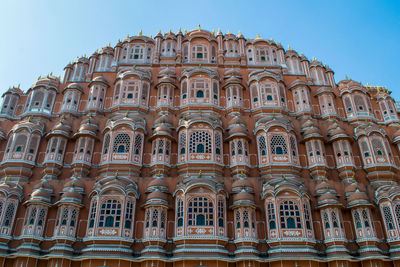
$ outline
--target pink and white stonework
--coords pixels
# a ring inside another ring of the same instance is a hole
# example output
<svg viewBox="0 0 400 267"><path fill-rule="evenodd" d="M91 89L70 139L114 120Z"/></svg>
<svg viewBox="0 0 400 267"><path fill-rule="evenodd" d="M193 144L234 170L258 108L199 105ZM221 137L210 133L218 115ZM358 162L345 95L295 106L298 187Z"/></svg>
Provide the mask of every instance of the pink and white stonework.
<svg viewBox="0 0 400 267"><path fill-rule="evenodd" d="M185 33L158 33L155 37L129 36L112 47L108 46L68 64L63 79L49 75L40 78L26 91L13 87L4 93L0 113L0 261L3 266L81 267L86 266L272 266L358 266L383 267L400 265L400 189L399 185L400 125L395 102L386 88L367 86L349 79L335 83L333 70L315 59L311 60L271 40L211 32L199 28Z"/></svg>

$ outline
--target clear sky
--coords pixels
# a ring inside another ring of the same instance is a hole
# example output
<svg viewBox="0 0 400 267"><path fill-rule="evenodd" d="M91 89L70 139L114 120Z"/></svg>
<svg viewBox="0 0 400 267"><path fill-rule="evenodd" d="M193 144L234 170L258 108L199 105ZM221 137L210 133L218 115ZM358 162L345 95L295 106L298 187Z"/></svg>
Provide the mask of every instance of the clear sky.
<svg viewBox="0 0 400 267"><path fill-rule="evenodd" d="M220 28L224 34L229 30L233 33L240 31L247 38L255 38L257 34L264 38L273 38L287 49L287 45L311 59L315 57L331 67L335 72L335 81L339 81L347 75L354 80L387 87L396 100L400 100L400 0L370 1L366 0L336 1L266 1L219 1L215 0L191 1L155 1L149 0L133 1L95 1L73 0L64 1L54 0L0 0L0 50L3 54L0 58L0 94L11 86L21 84L21 88L26 91L39 75L45 75L51 72L59 76L67 63L84 54L88 55L110 43L114 45L118 39L137 34L142 28L144 36L155 35L159 30L176 32L180 28L195 29L199 23L203 29L211 30Z"/></svg>

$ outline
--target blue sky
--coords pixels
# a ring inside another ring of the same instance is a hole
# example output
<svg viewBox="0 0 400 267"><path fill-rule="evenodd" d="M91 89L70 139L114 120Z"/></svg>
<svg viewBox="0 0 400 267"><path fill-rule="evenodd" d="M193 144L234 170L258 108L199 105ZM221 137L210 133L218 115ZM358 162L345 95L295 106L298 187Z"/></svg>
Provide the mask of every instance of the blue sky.
<svg viewBox="0 0 400 267"><path fill-rule="evenodd" d="M335 72L335 81L339 81L347 75L355 80L374 85L387 86L396 100L400 100L400 45L400 1L252 1L215 1L210 0L196 1L89 1L77 0L61 1L1 0L0 5L0 49L3 53L0 59L0 93L4 92L9 86L21 84L21 88L26 91L39 75L45 75L52 72L56 75L62 74L66 64L77 57L85 54L89 55L109 43L113 44L129 35L137 34L142 28L144 35L155 35L159 30L176 32L180 28L195 29L199 23L202 28L209 30L221 28L223 34L229 30L233 33L240 31L247 38L255 38L257 34L264 38L273 38L287 48L288 44L293 49L304 54L309 58L315 57L331 67Z"/></svg>

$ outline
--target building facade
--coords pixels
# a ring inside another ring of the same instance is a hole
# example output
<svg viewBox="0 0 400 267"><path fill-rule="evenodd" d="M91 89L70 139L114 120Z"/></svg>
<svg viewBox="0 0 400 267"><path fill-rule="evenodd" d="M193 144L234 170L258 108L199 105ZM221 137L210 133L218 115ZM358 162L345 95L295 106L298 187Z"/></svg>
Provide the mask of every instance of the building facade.
<svg viewBox="0 0 400 267"><path fill-rule="evenodd" d="M63 79L49 75L40 78L26 91L14 87L4 92L0 115L0 262L5 266L252 266L364 266L379 267L400 265L400 189L399 185L400 123L395 102L386 88L367 86L349 79L336 83L331 69L315 59L311 60L273 41L261 38L247 39L241 34L210 32L199 28L190 32L158 33L155 37L129 36L112 47L107 46L87 57L78 58L66 66Z"/></svg>

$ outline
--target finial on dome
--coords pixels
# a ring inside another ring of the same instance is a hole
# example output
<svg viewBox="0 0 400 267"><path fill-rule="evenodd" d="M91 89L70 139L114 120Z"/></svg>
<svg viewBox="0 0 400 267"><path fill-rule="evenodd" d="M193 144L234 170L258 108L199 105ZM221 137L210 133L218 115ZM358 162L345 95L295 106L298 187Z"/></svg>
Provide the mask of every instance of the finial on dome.
<svg viewBox="0 0 400 267"><path fill-rule="evenodd" d="M129 34L127 34L126 38L128 39L129 38Z"/></svg>
<svg viewBox="0 0 400 267"><path fill-rule="evenodd" d="M213 34L214 36L215 34L215 30L214 28L212 32Z"/></svg>
<svg viewBox="0 0 400 267"><path fill-rule="evenodd" d="M291 48L289 44L288 46L288 50L291 50Z"/></svg>
<svg viewBox="0 0 400 267"><path fill-rule="evenodd" d="M198 29L200 32L201 28L200 23L198 26Z"/></svg>
<svg viewBox="0 0 400 267"><path fill-rule="evenodd" d="M260 39L261 38L259 34L257 34L257 39Z"/></svg>
<svg viewBox="0 0 400 267"><path fill-rule="evenodd" d="M179 31L177 32L181 33L181 27L179 27Z"/></svg>
<svg viewBox="0 0 400 267"><path fill-rule="evenodd" d="M202 175L202 170L200 170L198 176L199 177L203 176Z"/></svg>
<svg viewBox="0 0 400 267"><path fill-rule="evenodd" d="M242 36L242 34L240 30L238 33L238 36Z"/></svg>
<svg viewBox="0 0 400 267"><path fill-rule="evenodd" d="M140 36L144 35L143 34L142 30L140 30L139 35Z"/></svg>
<svg viewBox="0 0 400 267"><path fill-rule="evenodd" d="M216 34L221 34L221 30L222 29L218 28L218 33Z"/></svg>
<svg viewBox="0 0 400 267"><path fill-rule="evenodd" d="M115 178L119 177L118 176L118 171L117 169L114 175Z"/></svg>
<svg viewBox="0 0 400 267"><path fill-rule="evenodd" d="M186 36L187 33L187 29L185 27L185 31L184 32Z"/></svg>
<svg viewBox="0 0 400 267"><path fill-rule="evenodd" d="M153 38L152 34L151 36L150 34L150 38Z"/></svg>
<svg viewBox="0 0 400 267"><path fill-rule="evenodd" d="M169 33L170 34L172 34L172 30L170 28Z"/></svg>
<svg viewBox="0 0 400 267"><path fill-rule="evenodd" d="M230 34L230 31L229 28L227 34Z"/></svg>
<svg viewBox="0 0 400 267"><path fill-rule="evenodd" d="M162 34L161 29L160 29L158 33L161 34Z"/></svg>
<svg viewBox="0 0 400 267"><path fill-rule="evenodd" d="M32 118L32 116L29 116L28 118L28 122L31 122Z"/></svg>
<svg viewBox="0 0 400 267"><path fill-rule="evenodd" d="M125 117L126 118L128 118L129 113L129 109L127 112L126 110Z"/></svg>

